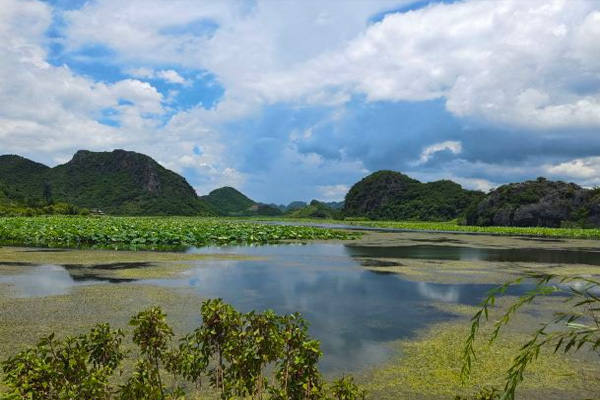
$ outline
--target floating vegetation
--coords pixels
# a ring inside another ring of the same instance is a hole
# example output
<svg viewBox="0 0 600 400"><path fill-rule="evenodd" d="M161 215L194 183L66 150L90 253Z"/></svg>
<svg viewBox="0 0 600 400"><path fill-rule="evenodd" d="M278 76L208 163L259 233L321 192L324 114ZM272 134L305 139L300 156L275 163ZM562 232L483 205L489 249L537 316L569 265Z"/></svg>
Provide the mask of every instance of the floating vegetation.
<svg viewBox="0 0 600 400"><path fill-rule="evenodd" d="M455 221L445 222L398 221L345 221L345 223L352 225L358 225L370 227L435 231L465 232L504 235L525 236L579 238L586 239L600 239L600 229L568 228L528 227L487 226L489 227L476 226L458 225Z"/></svg>
<svg viewBox="0 0 600 400"><path fill-rule="evenodd" d="M335 230L302 226L285 226L269 225L245 221L238 221L196 218L142 217L76 217L53 216L49 217L16 217L0 219L0 240L15 244L80 246L81 245L121 245L133 247L176 246L193 246L262 243L270 243L284 240L349 239L356 237L356 234Z"/></svg>
<svg viewBox="0 0 600 400"><path fill-rule="evenodd" d="M478 357L473 370L473 374L466 387L461 387L460 372L462 361L462 347L454 345L463 342L468 332L468 325L462 321L437 324L426 330L414 340L404 340L397 343L396 356L386 365L373 370L362 379L371 399L385 400L406 399L452 399L457 393L472 394L487 386L495 386L502 387L505 372L510 364L515 353L529 336L523 332L515 331L502 337L500 341L491 347L483 343L478 349ZM592 362L576 362L561 355L547 351L542 354L528 372L528 378L521 387L521 398L532 399L560 398L564 399L587 398L593 388L587 387L586 378Z"/></svg>
<svg viewBox="0 0 600 400"><path fill-rule="evenodd" d="M312 219L286 219L285 222L296 222L300 224L308 224L313 223L321 225L331 224L332 225L349 225L358 227L379 228L409 230L417 230L437 232L454 232L475 233L499 235L541 237L568 238L587 239L600 239L600 229L590 228L560 228L538 227L482 226L475 226L459 225L456 220L444 222L416 221L382 221L360 220L334 220ZM269 220L263 217L262 220Z"/></svg>

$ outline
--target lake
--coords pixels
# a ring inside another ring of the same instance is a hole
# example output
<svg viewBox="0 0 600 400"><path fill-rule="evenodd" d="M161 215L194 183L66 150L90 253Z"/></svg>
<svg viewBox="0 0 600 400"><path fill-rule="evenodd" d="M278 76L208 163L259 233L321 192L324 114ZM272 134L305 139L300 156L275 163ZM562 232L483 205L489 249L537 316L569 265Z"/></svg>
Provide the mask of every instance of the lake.
<svg viewBox="0 0 600 400"><path fill-rule="evenodd" d="M318 243L273 245L191 248L186 251L186 255L201 255L209 258L186 262L186 266L165 277L135 277L135 270L143 271L153 264L142 262L101 263L92 267L65 263L25 263L19 268L13 267L0 275L0 284L11 288L9 297L22 300L48 299L59 296L62 301L70 302L71 294L92 286L107 287L125 285L132 296L143 287L157 287L171 291L193 293L199 298L222 298L242 311L272 309L279 313L300 312L310 323L310 331L321 343L325 355L320 366L327 372L356 371L386 361L390 354L389 343L409 337L419 330L432 324L449 320L456 317L439 307L440 303L475 305L497 284L469 282L468 278L461 283L436 283L408 279L400 274L364 268L368 260L393 259L410 259L521 262L541 261L556 263L577 263L600 265L600 253L550 249L495 249L445 245L375 246ZM191 321L197 322L197 307L186 300L175 305L183 316L188 314ZM530 287L523 285L512 289L508 294L521 294ZM129 277L115 277L115 272L134 271ZM130 306L130 314L139 310ZM68 255L79 250L67 250Z"/></svg>

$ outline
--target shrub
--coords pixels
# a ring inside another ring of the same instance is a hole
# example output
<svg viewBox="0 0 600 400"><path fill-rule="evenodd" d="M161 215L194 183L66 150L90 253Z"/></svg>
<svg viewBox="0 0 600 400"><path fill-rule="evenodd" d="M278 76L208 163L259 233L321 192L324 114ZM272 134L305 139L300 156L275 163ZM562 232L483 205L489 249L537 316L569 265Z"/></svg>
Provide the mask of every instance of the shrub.
<svg viewBox="0 0 600 400"><path fill-rule="evenodd" d="M204 301L201 308L202 325L181 339L178 346L173 345L174 333L166 321L166 316L158 306L136 314L129 323L133 328L132 342L138 347L138 356L130 375L121 386L113 387L111 377L121 366L128 353L122 349L123 331L112 330L108 324L97 325L88 334L57 340L53 334L40 340L38 344L2 362L3 382L10 391L0 396L1 400L29 399L34 400L89 399L107 400L111 399L132 400L184 399L189 386L203 389L203 382L208 382L208 387L218 392L221 399L320 400L364 400L364 392L355 383L352 377L343 377L333 382L331 386L326 385L317 365L322 354L319 342L311 339L308 334L306 321L297 314L278 316L273 311L241 313L220 299ZM172 377L167 384L163 376L167 371Z"/></svg>

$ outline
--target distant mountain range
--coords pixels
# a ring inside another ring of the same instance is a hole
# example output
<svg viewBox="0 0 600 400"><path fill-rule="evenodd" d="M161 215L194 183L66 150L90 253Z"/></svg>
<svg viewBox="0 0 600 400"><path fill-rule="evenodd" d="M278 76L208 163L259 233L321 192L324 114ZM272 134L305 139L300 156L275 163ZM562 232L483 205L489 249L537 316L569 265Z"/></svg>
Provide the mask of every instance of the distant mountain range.
<svg viewBox="0 0 600 400"><path fill-rule="evenodd" d="M73 213L85 208L118 215L269 216L334 219L357 218L388 220L420 220L443 221L456 219L471 225L528 226L600 226L600 190L583 188L573 183L555 182L540 178L534 181L504 185L489 193L463 189L459 184L448 180L423 183L396 171L377 171L354 184L347 194L344 202L295 201L287 205L267 204L256 202L232 187L223 187L200 197L183 177L163 167L148 156L130 151L95 152L79 150L68 163L52 168L16 155L0 155L0 215L10 215L6 208L22 207L53 213Z"/></svg>

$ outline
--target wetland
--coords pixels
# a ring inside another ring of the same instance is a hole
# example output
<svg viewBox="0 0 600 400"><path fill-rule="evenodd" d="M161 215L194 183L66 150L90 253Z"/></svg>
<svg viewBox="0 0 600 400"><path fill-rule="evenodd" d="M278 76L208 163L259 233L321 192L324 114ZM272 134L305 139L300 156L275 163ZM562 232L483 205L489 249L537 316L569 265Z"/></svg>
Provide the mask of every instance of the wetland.
<svg viewBox="0 0 600 400"><path fill-rule="evenodd" d="M0 353L3 359L53 331L60 335L80 333L101 320L125 328L131 315L151 305L162 305L176 332L186 332L198 325L198 307L203 299L220 297L241 311L272 309L278 313L300 312L309 321L311 334L321 342L324 353L320 368L330 377L354 373L368 390L371 399L428 398L451 398L453 394L492 384L499 384L515 350L527 339L527 333L561 304L558 298L549 298L536 302L496 346L483 349L470 387L461 388L458 381L461 345L468 333L468 319L489 290L525 271L554 272L592 276L599 274L600 254L596 241L414 232L367 232L361 239L322 241L316 240L264 245L188 247L180 251L121 251L62 248L0 247ZM593 395L597 381L590 378L597 361L583 353L567 357L544 353L521 388L522 398L579 398ZM526 292L532 286L520 285L508 290L507 300Z"/></svg>

